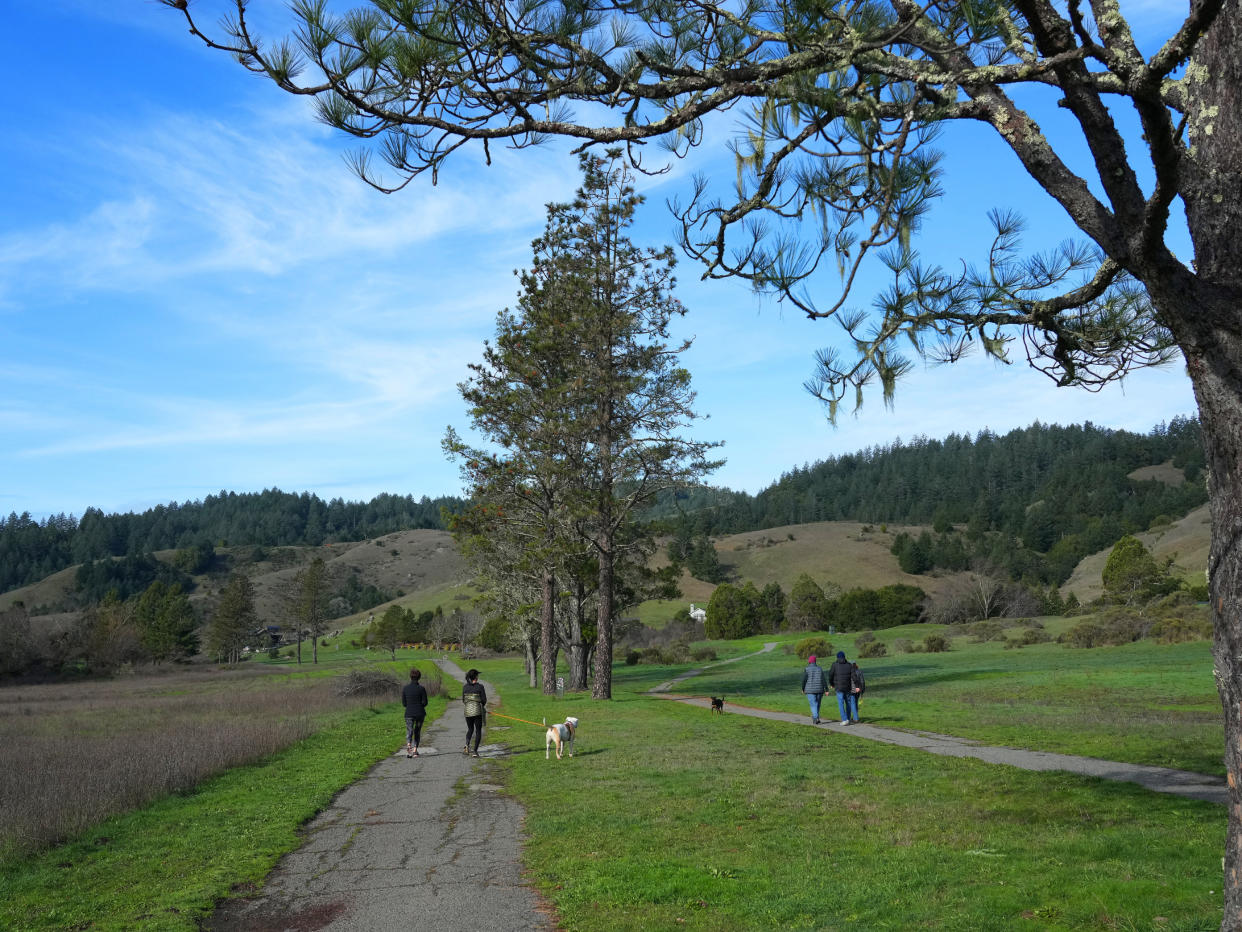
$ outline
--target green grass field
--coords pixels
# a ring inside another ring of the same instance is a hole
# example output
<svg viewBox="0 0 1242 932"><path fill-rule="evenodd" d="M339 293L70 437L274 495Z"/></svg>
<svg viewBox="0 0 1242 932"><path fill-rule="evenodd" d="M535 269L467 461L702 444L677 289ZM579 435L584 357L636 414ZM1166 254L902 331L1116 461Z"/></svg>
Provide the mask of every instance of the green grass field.
<svg viewBox="0 0 1242 932"><path fill-rule="evenodd" d="M1221 710L1213 679L1210 647L1206 641L1164 646L1147 640L1116 648L1069 649L1054 642L1007 650L997 642L974 644L956 637L950 652L897 654L859 662L869 685L859 713L868 723L912 731L928 731L977 740L986 744L1067 753L1223 775ZM683 686L682 691L726 697L729 702L791 712L808 712L799 688L802 661L779 649L769 654L709 669ZM879 640L890 644L899 636L918 641L932 625L876 632ZM835 649L844 649L851 660L856 659L852 635L830 637ZM757 650L765 639L755 638L745 643ZM823 716L830 719L836 711L833 700Z"/></svg>
<svg viewBox="0 0 1242 932"><path fill-rule="evenodd" d="M528 808L527 864L567 930L673 929L1214 929L1219 926L1221 865L1226 816L1223 807L1066 774L1040 774L880 745L849 735L707 711L645 697L644 691L682 671L656 667L616 667L612 703L570 697L559 702L530 693L515 662L478 664L505 696L505 712L532 720L581 718L577 757L571 761L544 761L539 731L505 733L516 747L506 764L511 789ZM1055 689L1100 689L1120 700L1165 651L1211 679L1205 644L1140 651L1111 649L1083 652L1092 658L1067 662L1050 647L1046 658L1024 651L960 651L867 665L874 695L863 706L886 724L922 728L958 723L984 734L991 727L986 709L998 702L1024 718L1044 703L1037 684L1052 668L1064 671ZM806 706L798 690L801 661L776 653L723 666L683 685L696 694L737 686L756 705L802 711ZM1114 757L1162 758L1161 737L1139 725L1136 718L1113 716ZM1019 686L1003 702L994 696L1002 663L1016 663ZM1183 763L1212 756L1205 741L1173 756ZM959 705L951 717L915 714L919 705ZM1103 723L1090 744L1106 751L1110 727ZM1146 712L1162 702L1158 694L1128 704ZM958 698L937 691L960 683ZM966 675L975 656L978 676Z"/></svg>
<svg viewBox="0 0 1242 932"><path fill-rule="evenodd" d="M487 740L508 743L513 753L498 764L508 790L527 807L525 867L565 930L693 929L1206 930L1219 927L1225 808L1069 774L1036 773L872 743L853 735L708 711L643 695L689 667L615 666L611 703L574 695L558 700L529 689L519 660L474 661L504 697L500 712L533 721L581 718L576 758L546 761L541 729L494 718ZM198 788L113 820L37 857L0 863L0 928L193 929L217 897L253 888L282 853L298 844L296 828L397 743L395 705L365 710L259 765L234 770ZM984 741L1220 772L1221 730L1206 643L1070 650L1055 644L1013 650L956 639L949 653L897 655L865 662L869 688L862 716L882 726L943 732ZM729 702L804 713L800 659L778 650L716 667L683 684L685 694L724 694ZM756 651L765 639L714 643L721 659ZM349 667L345 657L321 664L321 676ZM923 633L898 630L878 633L884 641ZM833 637L834 645L853 655L852 637ZM399 665L427 657L399 652Z"/></svg>

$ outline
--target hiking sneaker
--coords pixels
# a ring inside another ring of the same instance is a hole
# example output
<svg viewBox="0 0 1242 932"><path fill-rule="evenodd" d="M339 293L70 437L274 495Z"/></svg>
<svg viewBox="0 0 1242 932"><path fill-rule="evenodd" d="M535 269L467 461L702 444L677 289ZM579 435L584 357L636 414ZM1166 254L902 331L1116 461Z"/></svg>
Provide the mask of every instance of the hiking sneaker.
<svg viewBox="0 0 1242 932"><path fill-rule="evenodd" d="M820 724L820 719L818 718L814 718L813 720L813 724L816 725Z"/></svg>
<svg viewBox="0 0 1242 932"><path fill-rule="evenodd" d="M417 749L414 749L411 756L414 757L420 757L419 753Z"/></svg>
<svg viewBox="0 0 1242 932"><path fill-rule="evenodd" d="M471 752L470 756L473 758L478 758L480 757L479 753L476 750L475 752Z"/></svg>
<svg viewBox="0 0 1242 932"><path fill-rule="evenodd" d="M839 723L843 726L849 726L850 722L847 720L843 720Z"/></svg>
<svg viewBox="0 0 1242 932"><path fill-rule="evenodd" d="M464 746L463 749L463 753L467 755L471 754L470 753L470 750L468 746Z"/></svg>

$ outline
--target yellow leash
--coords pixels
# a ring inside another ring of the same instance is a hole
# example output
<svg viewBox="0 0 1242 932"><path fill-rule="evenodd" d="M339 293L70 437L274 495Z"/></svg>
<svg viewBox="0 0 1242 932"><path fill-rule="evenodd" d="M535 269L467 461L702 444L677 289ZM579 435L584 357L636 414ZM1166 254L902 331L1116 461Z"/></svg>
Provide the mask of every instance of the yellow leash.
<svg viewBox="0 0 1242 932"><path fill-rule="evenodd" d="M547 728L546 724L537 723L496 712L488 710L488 715L493 715L511 720L520 722L542 728Z"/></svg>

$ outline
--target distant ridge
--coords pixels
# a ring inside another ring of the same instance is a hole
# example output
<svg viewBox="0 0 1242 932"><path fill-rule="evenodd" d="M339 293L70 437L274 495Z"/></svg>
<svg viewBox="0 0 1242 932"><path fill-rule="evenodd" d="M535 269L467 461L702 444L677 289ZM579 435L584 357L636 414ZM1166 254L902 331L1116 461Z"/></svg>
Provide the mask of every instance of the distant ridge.
<svg viewBox="0 0 1242 932"><path fill-rule="evenodd" d="M719 536L827 521L842 521L958 531L972 550L957 550L1040 585L1061 585L1083 557L1107 548L1124 534L1145 531L1156 521L1178 519L1206 501L1198 420L1180 417L1143 435L1086 424L1067 426L1036 424L998 436L987 430L933 440L921 436L791 469L757 495L704 486L666 495L644 516L671 532ZM442 510L456 511L467 503L461 498L381 494L365 504L271 489L256 493L221 492L198 501L156 507L139 514L107 514L91 507L80 520L60 514L38 523L27 514L0 519L0 594L35 582L68 567L93 560L200 546L317 547L327 543L363 541L406 530L443 529Z"/></svg>
<svg viewBox="0 0 1242 932"><path fill-rule="evenodd" d="M445 496L434 498L381 494L367 502L347 502L337 497L326 502L312 493L291 493L272 488L256 493L221 492L198 501L156 506L141 513L108 514L89 507L80 520L61 514L38 523L27 514L0 519L0 593L34 582L67 567L98 559L192 547L204 543L220 546L319 546L325 543L368 540L402 530L443 528L441 509L457 510L465 504L464 498Z"/></svg>

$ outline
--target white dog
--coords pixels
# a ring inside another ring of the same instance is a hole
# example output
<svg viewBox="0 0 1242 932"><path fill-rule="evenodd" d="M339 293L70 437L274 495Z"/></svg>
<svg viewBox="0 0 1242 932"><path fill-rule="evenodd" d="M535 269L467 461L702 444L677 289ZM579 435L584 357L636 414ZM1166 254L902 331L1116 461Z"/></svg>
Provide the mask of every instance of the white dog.
<svg viewBox="0 0 1242 932"><path fill-rule="evenodd" d="M550 749L554 744L558 760L562 758L562 752L567 744L569 757L573 758L573 752L575 735L578 724L578 718L568 717L564 723L547 727L545 745L545 759L550 759Z"/></svg>

